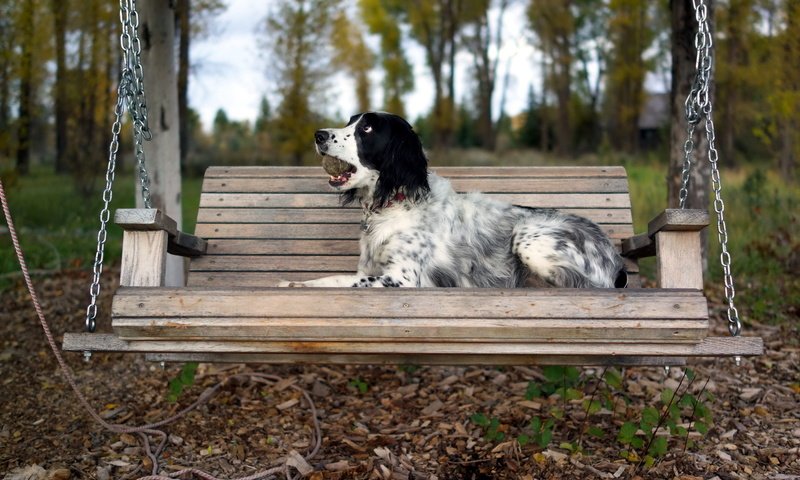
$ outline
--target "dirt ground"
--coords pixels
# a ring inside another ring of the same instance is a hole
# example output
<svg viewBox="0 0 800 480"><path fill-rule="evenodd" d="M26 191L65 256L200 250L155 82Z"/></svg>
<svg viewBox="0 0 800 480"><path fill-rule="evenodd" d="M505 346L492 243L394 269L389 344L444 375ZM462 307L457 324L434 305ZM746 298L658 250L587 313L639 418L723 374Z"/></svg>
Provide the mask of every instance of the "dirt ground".
<svg viewBox="0 0 800 480"><path fill-rule="evenodd" d="M745 334L763 336L768 351L763 357L746 359L738 367L729 359L699 360L692 365L700 385L714 396L707 403L714 416L707 435L692 434L695 445L685 449L681 438L669 438L668 451L649 468L619 454L624 450L617 433L625 419L637 418L646 406L657 407L664 386L677 386L683 369L629 368L623 371L624 392L630 403L613 412L601 411L587 416L579 399L568 403L557 397L524 399L529 382L543 379L540 368L474 368L452 367L199 365L196 381L174 404L167 401L168 383L180 371L180 365L159 366L134 355L96 354L88 364L77 354L66 355L88 400L108 421L134 425L161 419L192 403L198 395L229 375L256 371L283 379L272 386L244 379L228 380L209 401L166 429L170 436L159 462L163 475L191 466L224 478L246 476L281 461L292 450L305 455L312 446L312 411L299 389L307 391L316 409L323 439L319 452L308 460L307 478L329 479L492 479L646 478L691 479L800 479L800 327L797 323L780 327L749 326ZM105 432L82 410L60 373L43 336L22 283L1 293L0 334L0 471L7 479L32 478L136 478L149 473L141 465L149 465L135 436ZM82 329L89 275L76 271L34 279L56 336ZM518 440L531 418L548 411L548 403L563 402L566 416L555 423L552 442L544 449L532 442L521 446ZM107 316L112 280L105 280L99 331L109 331ZM495 430L505 438L493 437L471 417L477 413L499 420ZM582 437L582 453L570 453L563 445L577 440L588 424L601 434ZM593 371L585 368L581 375L591 377ZM110 271L104 277L113 278L118 272ZM717 321L718 334L726 334Z"/></svg>

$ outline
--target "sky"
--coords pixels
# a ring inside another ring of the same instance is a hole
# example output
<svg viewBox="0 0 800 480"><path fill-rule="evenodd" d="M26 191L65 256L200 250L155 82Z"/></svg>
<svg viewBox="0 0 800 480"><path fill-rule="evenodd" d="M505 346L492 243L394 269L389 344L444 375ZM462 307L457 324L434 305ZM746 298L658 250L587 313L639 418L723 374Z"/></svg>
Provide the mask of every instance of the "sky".
<svg viewBox="0 0 800 480"><path fill-rule="evenodd" d="M270 2L255 2L244 0L229 0L227 11L212 21L212 34L193 43L190 54L193 67L190 81L189 104L199 112L204 126L209 128L218 109L223 108L231 120L254 120L257 115L261 98L266 94L274 109L279 99L271 91L267 73L270 59L265 52L260 51L258 27L266 17ZM526 109L529 85L539 86L538 56L527 40L523 2L516 2L508 9L504 18L504 48L499 52L500 58L495 100L495 115L499 113L500 85L507 69L511 69L506 105L506 113L513 115ZM424 60L422 48L413 41L406 41L406 53L414 68L415 89L405 97L406 114L412 120L429 111L433 101L433 84ZM336 100L329 108L328 114L345 122L352 114L357 113L353 84L347 77L338 73L330 83L334 90L329 97ZM469 90L469 55L461 52L457 58L456 83L456 99L461 102ZM382 73L377 67L371 74L373 88L372 103L378 109L382 103L381 81ZM378 36L370 36L367 43L376 50L379 43Z"/></svg>

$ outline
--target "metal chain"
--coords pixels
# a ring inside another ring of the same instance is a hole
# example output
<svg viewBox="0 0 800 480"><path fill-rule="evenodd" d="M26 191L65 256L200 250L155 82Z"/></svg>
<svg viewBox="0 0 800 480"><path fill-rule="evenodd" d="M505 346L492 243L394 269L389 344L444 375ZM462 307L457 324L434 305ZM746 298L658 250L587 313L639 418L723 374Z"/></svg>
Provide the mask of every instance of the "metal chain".
<svg viewBox="0 0 800 480"><path fill-rule="evenodd" d="M711 78L713 40L707 21L707 8L703 0L692 0L695 11L695 17L698 24L698 30L696 34L694 43L696 52L695 75L692 86L684 104L687 123L687 138L684 145L684 161L682 173L682 185L679 196L680 208L686 208L686 202L688 195L692 157L694 146L694 134L695 126L703 119L705 105L709 104L709 85Z"/></svg>
<svg viewBox="0 0 800 480"><path fill-rule="evenodd" d="M104 250L107 239L107 227L110 217L109 206L113 196L112 190L115 174L123 112L125 105L132 118L134 133L134 145L143 200L145 208L152 208L149 189L149 180L145 164L143 140L149 140L151 135L147 122L147 114L144 93L142 69L140 61L141 46L137 31L139 21L134 0L120 0L120 19L122 26L120 41L122 52L122 70L117 91L117 102L115 106L107 169L105 178L106 182L102 195L103 205L100 214L100 226L97 236L97 245L93 266L93 276L90 288L90 302L86 310L85 327L86 332L94 332L96 328L97 301L100 291L100 279L103 269Z"/></svg>
<svg viewBox="0 0 800 480"><path fill-rule="evenodd" d="M126 93L126 102L133 122L134 136L134 150L136 159L143 202L145 208L151 208L150 182L145 163L145 155L142 141L151 139L151 133L148 126L147 110L144 89L144 77L140 58L141 50L141 44L138 34L139 18L135 0L120 0L120 11L122 26L122 33L120 39L123 55L123 76L128 75L131 81L131 87Z"/></svg>
<svg viewBox="0 0 800 480"><path fill-rule="evenodd" d="M713 41L707 18L707 6L704 0L692 0L698 29L695 37L696 59L696 75L690 92L685 102L685 114L687 122L687 139L684 145L684 162L682 174L682 187L680 191L680 208L686 208L693 151L695 126L704 118L706 135L708 146L708 159L711 166L711 175L712 189L715 195L714 208L717 215L718 240L721 247L720 262L722 267L727 305L728 330L732 336L737 336L741 333L742 323L734 303L735 291L731 267L731 256L727 248L728 236L724 212L725 208L722 196L722 186L718 163L718 152L715 146L715 131L712 113L713 109L709 91L713 64Z"/></svg>
<svg viewBox="0 0 800 480"><path fill-rule="evenodd" d="M112 128L112 137L109 147L109 159L105 178L106 182L102 196L103 202L103 207L100 213L100 226L97 236L97 245L93 267L93 277L90 289L90 302L86 311L85 328L86 332L94 332L96 328L97 301L100 291L100 279L103 269L104 250L107 237L107 226L110 216L109 206L113 196L112 188L115 176L116 163L119 146L119 136L121 128L124 102L123 92L127 88L124 76L118 87L118 97L114 112L115 118Z"/></svg>

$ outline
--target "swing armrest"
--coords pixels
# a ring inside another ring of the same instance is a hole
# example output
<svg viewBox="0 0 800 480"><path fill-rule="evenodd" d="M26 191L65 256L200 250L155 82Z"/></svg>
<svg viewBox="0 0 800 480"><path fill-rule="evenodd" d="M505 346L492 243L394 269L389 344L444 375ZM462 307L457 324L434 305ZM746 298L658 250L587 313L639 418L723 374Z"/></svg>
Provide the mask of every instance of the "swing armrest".
<svg viewBox="0 0 800 480"><path fill-rule="evenodd" d="M167 252L174 255L189 257L201 256L206 253L207 242L201 238L178 230L176 222L160 210L156 209L118 209L115 213L114 222L126 231L164 231L168 234Z"/></svg>
<svg viewBox="0 0 800 480"><path fill-rule="evenodd" d="M700 233L709 223L709 215L706 210L666 209L648 224L648 232L626 239L622 243L622 255L627 258L636 259L655 256L657 260L657 280L660 288L692 288L703 289L703 269Z"/></svg>
<svg viewBox="0 0 800 480"><path fill-rule="evenodd" d="M204 254L207 246L206 241L198 237L180 232L175 221L157 209L120 209L115 212L115 222L124 229L120 282L120 286L163 286L165 281L167 253L180 256L196 257Z"/></svg>

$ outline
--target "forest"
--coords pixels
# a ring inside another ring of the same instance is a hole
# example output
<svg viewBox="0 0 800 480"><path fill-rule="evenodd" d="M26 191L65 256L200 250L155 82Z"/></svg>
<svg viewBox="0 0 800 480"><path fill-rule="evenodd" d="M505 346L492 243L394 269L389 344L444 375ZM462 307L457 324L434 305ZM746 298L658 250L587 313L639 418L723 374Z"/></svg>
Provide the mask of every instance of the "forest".
<svg viewBox="0 0 800 480"><path fill-rule="evenodd" d="M674 20L686 2L616 0L437 0L428 2L395 0L274 0L253 39L269 60L263 71L271 90L264 95L255 121L232 119L221 109L210 125L203 125L186 95L193 75L191 41L215 35L214 18L227 9L225 0L177 1L175 6L182 165L185 173L199 173L210 164L301 164L314 161L309 140L314 129L344 120L330 117L330 71L341 72L350 78L356 104L348 114L375 108L405 115L405 100L417 85L407 46L414 44L424 51L425 70L432 80L431 110L411 121L429 149L446 152L455 149L481 150L495 155L514 150L533 150L564 159L600 152L618 152L634 155L648 151L666 162L670 143L683 142L684 131L669 133L683 115L682 104L690 78L671 60L675 41L692 41L694 23ZM118 4L97 0L1 0L0 9L0 168L5 176L24 175L34 166L73 176L82 194L93 191L107 154L120 65ZM779 171L783 178L794 179L800 148L800 31L800 2L793 0L716 0L710 13L713 22L716 62L713 92L720 155L726 165L750 164ZM542 78L530 78L527 104L523 112L509 116L502 107L509 78L499 76L504 23L512 6L525 13L523 43L536 51ZM674 92L647 91L647 75L662 79ZM469 79L456 80L456 59L469 59ZM456 81L466 82L468 92L456 98Z"/></svg>

